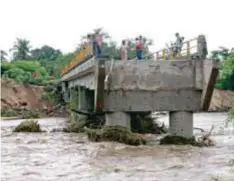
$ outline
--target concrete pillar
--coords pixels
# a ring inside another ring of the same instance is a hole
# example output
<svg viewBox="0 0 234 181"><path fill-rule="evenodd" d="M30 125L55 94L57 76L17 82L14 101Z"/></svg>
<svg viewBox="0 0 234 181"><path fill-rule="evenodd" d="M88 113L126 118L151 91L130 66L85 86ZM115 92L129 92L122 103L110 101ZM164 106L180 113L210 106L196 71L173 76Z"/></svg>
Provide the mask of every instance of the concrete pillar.
<svg viewBox="0 0 234 181"><path fill-rule="evenodd" d="M87 110L91 112L94 110L94 92L92 90L86 89L86 96L87 106Z"/></svg>
<svg viewBox="0 0 234 181"><path fill-rule="evenodd" d="M79 109L82 110L87 110L87 106L86 95L86 89L85 88L80 86L79 89Z"/></svg>
<svg viewBox="0 0 234 181"><path fill-rule="evenodd" d="M169 123L170 127L169 130L170 134L174 135L179 136L187 137L188 138L193 136L193 114L192 112L184 111L171 111L173 112L169 112Z"/></svg>
<svg viewBox="0 0 234 181"><path fill-rule="evenodd" d="M197 54L200 59L205 59L208 53L206 40L204 35L199 35L197 41Z"/></svg>
<svg viewBox="0 0 234 181"><path fill-rule="evenodd" d="M63 98L66 103L69 102L69 92L68 83L67 82L63 82L62 85Z"/></svg>
<svg viewBox="0 0 234 181"><path fill-rule="evenodd" d="M130 115L124 112L113 112L115 113L110 113L105 115L106 117L106 125L111 126L118 125L130 128Z"/></svg>

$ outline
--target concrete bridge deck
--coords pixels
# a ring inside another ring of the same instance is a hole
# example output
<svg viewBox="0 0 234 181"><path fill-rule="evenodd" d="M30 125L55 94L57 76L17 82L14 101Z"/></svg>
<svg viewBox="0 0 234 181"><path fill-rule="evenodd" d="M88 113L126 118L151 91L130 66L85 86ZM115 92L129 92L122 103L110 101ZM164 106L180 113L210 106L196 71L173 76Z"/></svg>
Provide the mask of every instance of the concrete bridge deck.
<svg viewBox="0 0 234 181"><path fill-rule="evenodd" d="M77 109L86 111L97 112L106 112L106 125L119 125L130 126L130 118L129 113L139 112L162 111L170 111L170 127L171 133L188 137L192 136L192 113L196 111L207 110L209 106L216 78L218 74L218 66L216 61L205 59L204 49L207 49L203 36L200 36L200 41L198 37L198 45L197 49L201 51L196 53L197 57L195 59L190 56L182 60L176 57L173 61L167 60L156 60L137 61L133 60L125 61L106 61L110 59L101 58L97 59L92 58L84 62L65 74L61 77L62 85L65 97L68 101L69 93L73 88L78 90L79 101Z"/></svg>

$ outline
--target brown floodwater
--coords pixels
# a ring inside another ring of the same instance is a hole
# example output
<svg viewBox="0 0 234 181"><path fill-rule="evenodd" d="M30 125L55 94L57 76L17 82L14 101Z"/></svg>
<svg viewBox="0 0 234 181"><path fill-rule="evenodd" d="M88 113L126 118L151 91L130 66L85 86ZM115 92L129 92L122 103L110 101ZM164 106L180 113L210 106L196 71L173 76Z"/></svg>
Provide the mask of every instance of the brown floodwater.
<svg viewBox="0 0 234 181"><path fill-rule="evenodd" d="M126 180L133 181L210 181L234 181L234 131L232 123L227 128L224 121L227 117L227 113L200 113L194 115L194 126L208 131L213 124L215 128L212 134L212 140L213 138L217 146L209 147L177 146L173 145L163 146L157 144L157 136L155 136L155 142L151 142L150 145L134 147L112 142L106 142L96 143L88 141L85 134L64 133L60 132L49 132L54 128L60 128L64 127L66 119L60 118L49 118L39 119L39 123L46 132L40 133L12 133L12 129L23 120L13 120L1 121L1 181L8 181L78 181L122 181ZM164 121L168 126L168 116L162 116L159 121ZM201 135L200 131L194 131L196 136Z"/></svg>

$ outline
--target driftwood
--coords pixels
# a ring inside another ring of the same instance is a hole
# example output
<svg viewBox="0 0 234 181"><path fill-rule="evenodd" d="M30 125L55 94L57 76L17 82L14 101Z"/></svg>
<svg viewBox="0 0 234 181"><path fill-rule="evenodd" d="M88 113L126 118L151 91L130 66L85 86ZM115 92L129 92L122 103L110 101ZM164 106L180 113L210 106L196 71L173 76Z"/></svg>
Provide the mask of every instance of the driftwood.
<svg viewBox="0 0 234 181"><path fill-rule="evenodd" d="M204 129L195 127L192 129L200 130L201 132L205 132Z"/></svg>

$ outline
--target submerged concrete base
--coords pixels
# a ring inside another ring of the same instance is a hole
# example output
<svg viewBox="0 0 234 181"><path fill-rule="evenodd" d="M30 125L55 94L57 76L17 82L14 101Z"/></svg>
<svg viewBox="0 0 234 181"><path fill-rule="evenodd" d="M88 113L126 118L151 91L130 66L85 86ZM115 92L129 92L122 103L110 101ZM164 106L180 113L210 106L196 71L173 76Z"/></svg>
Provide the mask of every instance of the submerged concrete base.
<svg viewBox="0 0 234 181"><path fill-rule="evenodd" d="M130 115L124 112L116 112L112 113L106 114L106 125L109 126L113 126L118 125L130 128Z"/></svg>
<svg viewBox="0 0 234 181"><path fill-rule="evenodd" d="M174 112L169 112L169 121L170 129L169 127L170 134L178 136L182 136L188 138L192 137L193 135L193 114L192 112L182 111L172 111Z"/></svg>

